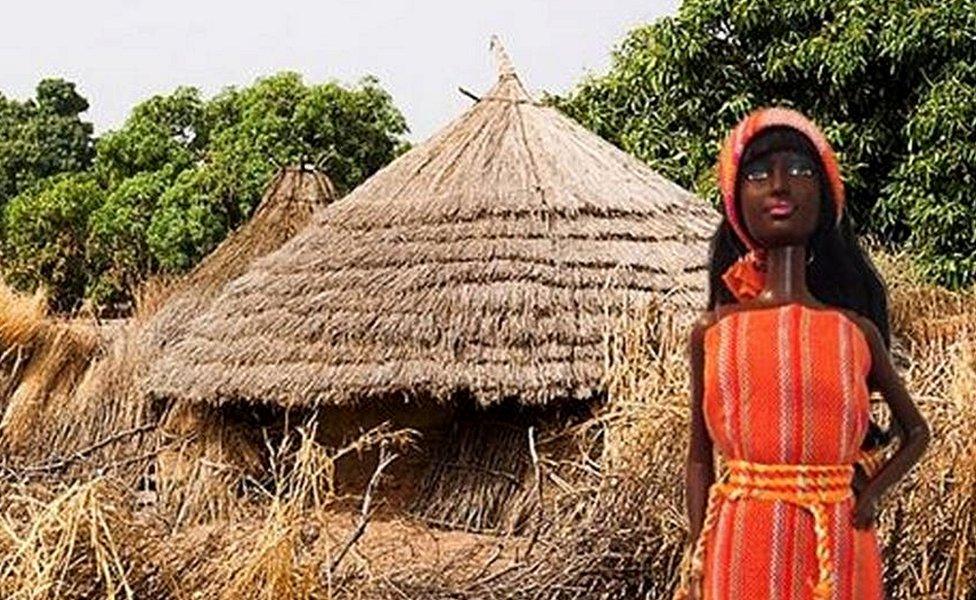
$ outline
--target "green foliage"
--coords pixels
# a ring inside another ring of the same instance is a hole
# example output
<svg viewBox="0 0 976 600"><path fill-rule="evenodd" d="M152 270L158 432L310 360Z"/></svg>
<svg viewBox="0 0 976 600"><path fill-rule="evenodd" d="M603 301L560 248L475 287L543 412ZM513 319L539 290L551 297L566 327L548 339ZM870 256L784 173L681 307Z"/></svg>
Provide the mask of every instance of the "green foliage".
<svg viewBox="0 0 976 600"><path fill-rule="evenodd" d="M147 232L147 243L154 257L165 271L176 272L187 270L217 245L227 232L225 223L221 216L221 208L216 200L220 194L213 191L219 188L208 178L210 171L193 169L182 172L174 184L159 198L159 206L152 216Z"/></svg>
<svg viewBox="0 0 976 600"><path fill-rule="evenodd" d="M89 216L102 201L103 191L89 173L56 175L11 200L5 207L0 225L2 258L8 281L18 288L29 291L41 285L50 291L52 304L60 311L76 308L87 283L85 244L88 234Z"/></svg>
<svg viewBox="0 0 976 600"><path fill-rule="evenodd" d="M162 197L176 179L176 169L170 164L156 171L147 171L135 174L114 187L102 204L93 211L90 217L86 251L87 267L90 276L85 293L99 305L126 300L126 293L158 269L158 262L150 250L148 234L150 224Z"/></svg>
<svg viewBox="0 0 976 600"><path fill-rule="evenodd" d="M321 163L340 191L349 190L392 159L403 147L400 137L406 130L405 120L375 80L367 78L351 89L332 82L312 86L306 85L298 74L285 72L259 80L250 88L226 90L181 122L193 124L184 128L166 128L170 140L177 140L177 148L191 150L194 158L180 174L173 186L161 197L147 232L148 247L158 268L172 272L185 271L208 253L223 237L251 214L261 197L264 187L279 166L312 162ZM205 143L198 152L193 149L202 139ZM185 165L181 159L170 164ZM189 129L194 135L182 135Z"/></svg>
<svg viewBox="0 0 976 600"><path fill-rule="evenodd" d="M65 172L82 171L90 165L92 158L92 125L81 120L79 115L87 110L88 102L76 92L75 84L59 79L44 79L36 87L36 98L21 102L0 96L0 206L45 177Z"/></svg>
<svg viewBox="0 0 976 600"><path fill-rule="evenodd" d="M168 96L157 95L136 106L122 128L117 131L107 133L98 140L96 145L95 170L104 185L113 187L128 178L141 173L158 171L167 168L179 171L192 166L203 157L208 143L209 121L206 111L206 103L195 88L181 87Z"/></svg>
<svg viewBox="0 0 976 600"><path fill-rule="evenodd" d="M350 88L333 82L308 86L297 73L279 73L241 89L229 88L208 101L194 88L182 86L169 95L157 95L136 106L121 128L97 139L92 162L90 140L85 136L87 154L68 153L79 144L78 132L90 134L90 126L71 129L64 125L88 107L71 85L51 79L38 85L37 100L22 104L0 99L0 170L11 164L9 177L0 183L21 194L3 210L2 268L11 283L25 289L41 283L52 290L57 308L70 309L84 296L102 305L127 300L134 286L155 272L186 272L250 215L278 166L314 162L322 165L340 191L348 191L403 151L406 123L389 96L371 77ZM83 176L43 180L49 172L86 169ZM43 140L42 160L34 158L24 140Z"/></svg>
<svg viewBox="0 0 976 600"><path fill-rule="evenodd" d="M322 164L341 193L350 190L402 151L403 143L398 137L406 131L405 121L386 92L371 78L366 78L353 90L333 82L312 86L305 85L296 73L282 73L259 81L253 86L243 90L229 89L213 100L209 109L214 124L208 164L225 197L224 210L232 226L253 209L265 183L278 165L312 162Z"/></svg>
<svg viewBox="0 0 976 600"><path fill-rule="evenodd" d="M962 286L976 280L976 126L976 64L959 62L946 65L943 71L909 116L905 131L911 147L906 160L897 165L884 191L886 200L881 206L880 215L891 220L903 219L911 229L909 241L919 252L921 262L932 277L951 286Z"/></svg>
<svg viewBox="0 0 976 600"><path fill-rule="evenodd" d="M715 201L714 167L721 142L735 123L755 107L778 104L796 107L819 123L838 152L847 184L849 208L858 230L895 244L908 243L917 247L935 279L955 286L973 280L971 226L976 219L976 203L961 178L974 148L970 121L966 136L932 127L952 127L941 120L948 110L960 127L976 105L976 96L957 87L968 81L955 66L976 63L976 16L971 0L801 0L789 3L772 0L685 0L677 14L632 31L617 49L609 73L584 80L569 96L550 101L613 143L647 161L662 174ZM940 182L925 174L926 169L938 167L943 178ZM936 217L934 207L955 206ZM954 92L938 90L942 84L956 87ZM956 106L944 105L954 93Z"/></svg>

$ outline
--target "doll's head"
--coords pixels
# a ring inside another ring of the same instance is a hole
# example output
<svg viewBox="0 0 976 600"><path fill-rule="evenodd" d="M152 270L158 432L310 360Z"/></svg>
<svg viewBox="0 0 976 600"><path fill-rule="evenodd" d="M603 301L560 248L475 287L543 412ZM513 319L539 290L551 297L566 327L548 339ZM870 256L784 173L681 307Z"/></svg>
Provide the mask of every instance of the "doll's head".
<svg viewBox="0 0 976 600"><path fill-rule="evenodd" d="M753 247L767 250L774 247L792 245L806 246L815 232L822 237L830 227L836 226L836 213L824 175L822 164L808 139L792 128L779 126L762 130L745 148L735 181L733 218L737 220L743 236L747 236Z"/></svg>
<svg viewBox="0 0 976 600"><path fill-rule="evenodd" d="M739 302L751 296L729 279L729 273L744 264L759 266L757 283L760 287L764 276L760 269L768 248L785 245L805 245L807 258L807 284L811 293L823 303L852 310L872 320L888 344L889 328L885 286L856 238L844 206L844 189L835 155L821 132L806 118L792 110L775 108L757 111L744 119L730 134L720 157L719 180L725 214L712 240L709 268L709 311L717 305Z"/></svg>

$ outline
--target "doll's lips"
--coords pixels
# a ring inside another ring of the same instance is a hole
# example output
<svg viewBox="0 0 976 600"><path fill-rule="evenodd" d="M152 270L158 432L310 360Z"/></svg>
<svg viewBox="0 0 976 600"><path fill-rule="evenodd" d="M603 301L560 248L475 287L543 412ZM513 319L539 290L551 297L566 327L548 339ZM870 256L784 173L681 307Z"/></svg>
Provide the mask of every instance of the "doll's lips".
<svg viewBox="0 0 976 600"><path fill-rule="evenodd" d="M773 218L787 218L795 211L796 207L792 202L781 200L775 200L767 205L766 209Z"/></svg>

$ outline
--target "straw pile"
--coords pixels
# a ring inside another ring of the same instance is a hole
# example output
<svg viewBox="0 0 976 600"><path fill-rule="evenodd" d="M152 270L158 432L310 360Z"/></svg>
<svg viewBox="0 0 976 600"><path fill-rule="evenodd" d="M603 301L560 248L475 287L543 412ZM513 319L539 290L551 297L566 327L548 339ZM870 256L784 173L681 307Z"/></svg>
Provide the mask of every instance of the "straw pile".
<svg viewBox="0 0 976 600"><path fill-rule="evenodd" d="M957 292L920 284L906 256L879 255L874 258L883 271L891 293L891 312L893 331L896 337L895 354L903 365L902 375L913 397L932 426L932 443L921 464L883 505L882 542L887 546L886 579L893 598L970 598L976 595L976 442L972 434L976 429L976 288Z"/></svg>
<svg viewBox="0 0 976 600"><path fill-rule="evenodd" d="M28 345L31 341L46 315L46 302L42 291L38 290L33 296L27 296L17 293L4 284L0 283L0 344L6 350L12 347Z"/></svg>
<svg viewBox="0 0 976 600"><path fill-rule="evenodd" d="M40 289L33 297L18 294L0 281L0 416L5 411L8 399L19 379L38 331L43 325L46 314L46 301Z"/></svg>
<svg viewBox="0 0 976 600"><path fill-rule="evenodd" d="M65 418L64 408L95 356L96 352L106 342L91 323L44 320L33 331L29 346L29 358L9 386L12 390L6 400L0 427L0 444L5 452L25 460L36 460L48 456L51 438L59 419Z"/></svg>
<svg viewBox="0 0 976 600"><path fill-rule="evenodd" d="M150 523L137 518L131 509L130 494L111 481L100 477L83 483L46 486L4 482L4 513L0 520L0 596L5 598L72 599L106 598L110 599L154 597L152 591L165 587L157 580L158 572L147 560L148 542L154 537L146 534L157 529Z"/></svg>
<svg viewBox="0 0 976 600"><path fill-rule="evenodd" d="M77 456L82 452L83 460L75 460L65 471L83 473L96 468L104 473L126 478L135 485L153 457L152 451L157 441L155 427L160 417L160 409L151 405L139 394L134 382L147 356L147 346L141 342L142 328L151 315L145 303L153 292L165 295L165 290L154 283L137 295L135 314L117 327L111 343L102 349L71 394L66 396L60 406L63 417L57 419L48 447L48 453L61 456Z"/></svg>

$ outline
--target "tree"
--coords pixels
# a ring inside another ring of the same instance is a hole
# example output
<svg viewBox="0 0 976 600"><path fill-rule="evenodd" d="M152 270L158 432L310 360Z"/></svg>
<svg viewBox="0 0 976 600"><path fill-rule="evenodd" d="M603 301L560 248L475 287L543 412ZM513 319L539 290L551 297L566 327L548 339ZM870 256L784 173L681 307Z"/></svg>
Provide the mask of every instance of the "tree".
<svg viewBox="0 0 976 600"><path fill-rule="evenodd" d="M906 158L897 165L886 185L880 212L886 219L904 221L910 229L909 242L918 252L924 269L936 280L958 288L976 280L976 128L976 64L959 62L948 64L913 110L904 129L911 146Z"/></svg>
<svg viewBox="0 0 976 600"><path fill-rule="evenodd" d="M88 168L93 157L92 138L92 125L81 120L80 115L88 109L88 102L76 92L75 84L61 79L44 79L36 87L36 98L21 102L0 96L0 206L18 194L44 178L61 173L82 171Z"/></svg>
<svg viewBox="0 0 976 600"><path fill-rule="evenodd" d="M171 186L156 197L142 196L152 206L139 214L146 217L144 247L152 257L140 261L166 272L181 272L190 268L251 214L278 165L320 162L340 190L351 189L402 151L405 145L400 137L406 130L405 120L376 80L368 77L352 88L333 82L308 86L298 74L286 72L258 80L246 89L229 88L208 102L201 102L196 91L185 87L169 97L158 97L136 108L125 129L100 142L96 171L130 176L140 170L151 171L167 164L173 177ZM148 151L134 154L130 148L144 148Z"/></svg>
<svg viewBox="0 0 976 600"><path fill-rule="evenodd" d="M209 142L209 121L206 102L201 98L198 90L191 87L179 87L171 95L157 95L135 107L121 129L107 133L97 141L94 168L103 185L110 188L120 184L123 180L142 173L159 171L165 168L177 171L192 167L203 158Z"/></svg>
<svg viewBox="0 0 976 600"><path fill-rule="evenodd" d="M373 78L365 78L355 87L348 88L334 82L308 86L297 73L285 72L258 81L251 87L240 90L231 88L214 99L207 108L214 126L206 167L213 171L212 181L220 185L228 227L234 227L253 210L265 185L279 164L321 163L341 193L351 189L388 162L406 147L400 137L406 130L405 120L388 95Z"/></svg>
<svg viewBox="0 0 976 600"><path fill-rule="evenodd" d="M164 272L182 272L188 270L215 247L228 234L226 223L221 214L219 182L210 180L211 171L204 169L189 169L180 174L173 185L160 197L158 207L153 214L146 233L146 239L153 257Z"/></svg>
<svg viewBox="0 0 976 600"><path fill-rule="evenodd" d="M17 197L1 209L0 266L12 284L25 289L41 284L50 288L56 307L69 310L84 296L100 304L124 301L139 282L158 272L179 273L191 268L251 214L277 167L305 162L321 163L340 190L350 190L405 149L406 123L389 96L371 77L349 87L332 82L308 86L298 74L286 72L258 80L248 88L229 88L208 101L193 87L181 87L166 95L157 95L136 106L123 126L97 140L91 161L90 125L80 123L77 115L87 109L87 102L75 93L73 84L47 79L37 86L37 99L22 103L0 99L0 194L6 189ZM76 175L48 177L63 171L84 171Z"/></svg>
<svg viewBox="0 0 976 600"><path fill-rule="evenodd" d="M99 305L125 301L130 290L159 269L158 258L151 252L149 236L150 225L161 199L174 182L179 171L172 165L165 165L159 170L140 172L124 180L107 194L104 202L93 211L89 219L88 236L86 242L86 266L90 276L86 286L85 295Z"/></svg>
<svg viewBox="0 0 976 600"><path fill-rule="evenodd" d="M103 190L89 173L71 173L50 177L14 198L4 208L0 222L0 254L6 277L17 288L29 291L41 285L48 290L52 304L56 309L65 311L77 308L88 281L85 251L90 213L102 202Z"/></svg>
<svg viewBox="0 0 976 600"><path fill-rule="evenodd" d="M972 94L955 98L959 106L946 107L949 86L959 93L970 76L959 72L959 66L976 63L976 14L969 0L800 0L792 3L769 0L685 0L677 15L631 31L615 53L609 73L588 78L565 98L550 98L552 102L608 140L643 159L665 175L715 201L714 167L720 144L731 127L749 111L763 105L782 104L796 107L819 123L838 151L847 184L849 207L858 232L872 234L889 243L914 245L937 281L957 286L974 280L972 242L962 232L962 223L976 221L976 204L965 190L964 172L972 173L973 134L963 137L940 121L943 111L953 110L957 122L971 112L976 100ZM925 198L939 197L942 205L947 199L920 170L938 166L958 192L952 208L937 216ZM951 139L955 149L938 157L927 155Z"/></svg>
<svg viewBox="0 0 976 600"><path fill-rule="evenodd" d="M151 170L168 163L176 175L171 187L154 199L145 230L145 245L154 267L167 272L184 272L212 250L229 231L237 227L252 213L277 166L320 161L340 190L349 190L391 160L405 145L400 137L406 130L405 121L387 93L370 77L351 88L332 82L308 86L298 74L286 72L258 80L246 89L229 88L208 102L200 103L197 92L185 88L168 98L154 98L152 108L139 106L124 131L120 131L111 142L100 142L96 168L104 161ZM116 147L171 148L162 158L122 161ZM104 169L131 175L135 167Z"/></svg>

